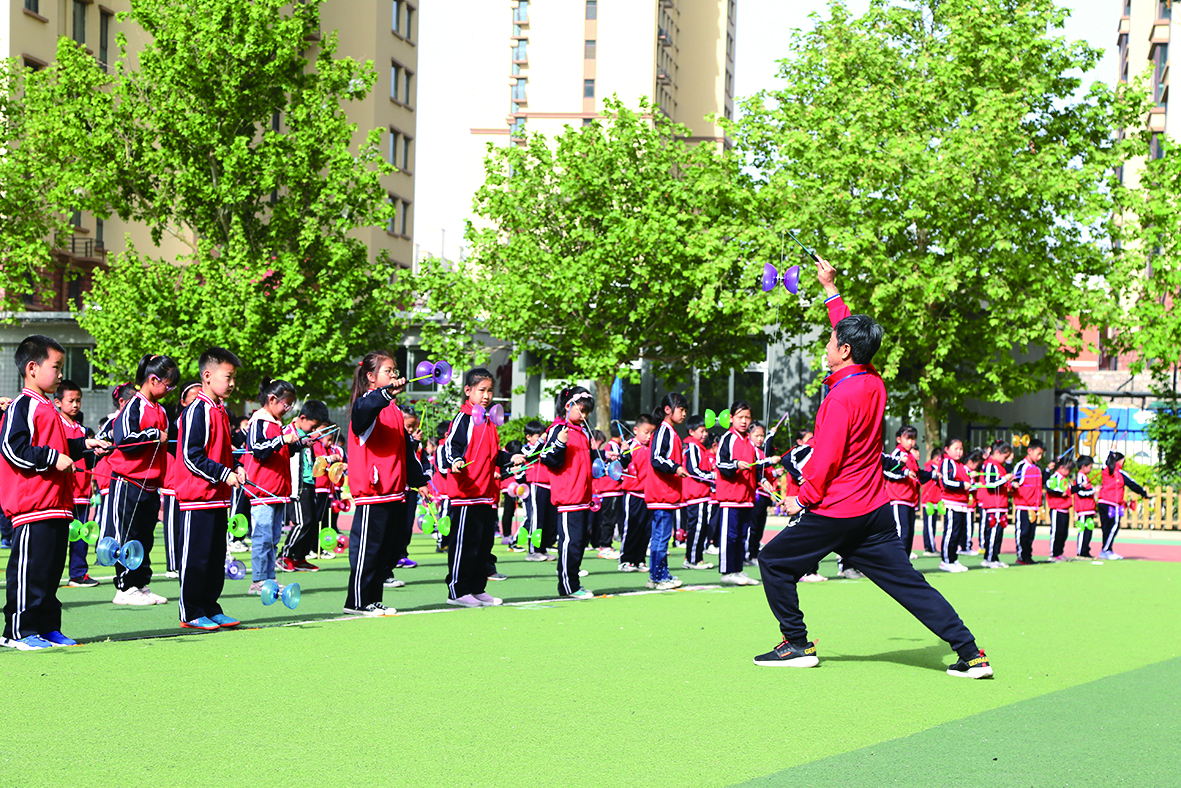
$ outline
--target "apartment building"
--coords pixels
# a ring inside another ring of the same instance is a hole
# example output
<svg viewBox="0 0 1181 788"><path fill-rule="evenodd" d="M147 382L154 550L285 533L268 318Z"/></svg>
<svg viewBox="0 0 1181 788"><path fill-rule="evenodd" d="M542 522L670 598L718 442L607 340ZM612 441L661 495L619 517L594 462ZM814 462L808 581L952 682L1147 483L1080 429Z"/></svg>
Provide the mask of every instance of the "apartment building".
<svg viewBox="0 0 1181 788"><path fill-rule="evenodd" d="M385 190L397 213L385 228L368 228L357 233L375 257L387 249L393 260L408 268L413 262L413 231L415 107L417 96L417 53L418 3L405 0L326 0L321 9L321 31L338 30L338 55L373 62L379 79L365 102L349 102L345 108L351 121L357 125L356 145L372 128L384 129L383 150L397 170L384 179ZM146 227L112 218L105 220L81 210L72 214L72 231L53 239L52 259L47 261L52 285L26 298L15 325L0 325L0 358L9 357L19 339L33 332L49 334L61 341L67 350L65 375L84 387L84 409L97 415L110 409L107 388L96 383L86 352L95 344L69 313L81 307L95 269L105 265L108 257L126 250L128 240L143 253L175 260L190 249L182 239L192 234L179 227L179 238L166 235L160 247L154 246ZM131 57L146 45L146 35L132 24L118 22L117 14L131 9L129 0L0 0L0 54L18 59L28 69L39 70L54 61L58 40L65 37L83 44L100 63L113 63L119 55L115 37L125 32ZM0 363L0 393L12 392L20 385L10 364Z"/></svg>

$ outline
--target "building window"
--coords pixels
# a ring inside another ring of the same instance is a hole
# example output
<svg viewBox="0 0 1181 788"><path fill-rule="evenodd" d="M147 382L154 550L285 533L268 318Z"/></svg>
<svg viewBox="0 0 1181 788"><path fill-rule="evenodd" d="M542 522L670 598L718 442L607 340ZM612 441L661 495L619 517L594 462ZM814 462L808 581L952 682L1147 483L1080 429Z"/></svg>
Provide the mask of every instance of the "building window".
<svg viewBox="0 0 1181 788"><path fill-rule="evenodd" d="M105 224L104 220L100 218L96 218L96 232L95 234L96 246L100 249L104 248L104 236Z"/></svg>
<svg viewBox="0 0 1181 788"><path fill-rule="evenodd" d="M405 171L409 172L413 169L411 165L412 159L411 151L412 139L403 135L402 142L402 163L401 168Z"/></svg>
<svg viewBox="0 0 1181 788"><path fill-rule="evenodd" d="M594 117L584 117L582 120L582 127L591 126L594 121Z"/></svg>
<svg viewBox="0 0 1181 788"><path fill-rule="evenodd" d="M394 101L399 101L399 85L403 71L402 67L396 64L391 64L391 89L390 98Z"/></svg>
<svg viewBox="0 0 1181 788"><path fill-rule="evenodd" d="M1157 20L1166 20L1171 18L1171 0L1158 0L1157 7Z"/></svg>
<svg viewBox="0 0 1181 788"><path fill-rule="evenodd" d="M595 96L595 79L584 79L584 89L583 98L589 98L593 99Z"/></svg>
<svg viewBox="0 0 1181 788"><path fill-rule="evenodd" d="M734 39L731 34L727 33L727 37L726 50L727 58L732 61L734 58Z"/></svg>
<svg viewBox="0 0 1181 788"><path fill-rule="evenodd" d="M597 0L586 0L586 11L585 18L588 20L597 20Z"/></svg>
<svg viewBox="0 0 1181 788"><path fill-rule="evenodd" d="M87 355L88 348L76 346L66 346L62 376L74 382L82 389L89 389L93 388L91 363ZM81 278L76 278L70 282L71 288L77 282L77 308L81 310Z"/></svg>
<svg viewBox="0 0 1181 788"><path fill-rule="evenodd" d="M736 12L736 4L737 0L729 0L728 11L728 20L732 23L734 19Z"/></svg>
<svg viewBox="0 0 1181 788"><path fill-rule="evenodd" d="M516 23L528 23L528 0L519 0L517 6L513 11L513 21Z"/></svg>
<svg viewBox="0 0 1181 788"><path fill-rule="evenodd" d="M408 41L412 41L413 37L412 33L413 29L412 25L413 23L414 8L407 4L406 9L405 16L404 35Z"/></svg>
<svg viewBox="0 0 1181 788"><path fill-rule="evenodd" d="M24 67L29 70L34 72L39 71L44 67L44 65L27 57L23 58Z"/></svg>
<svg viewBox="0 0 1181 788"><path fill-rule="evenodd" d="M514 45L512 51L512 59L517 63L527 62L528 58L527 53L527 39L518 39Z"/></svg>
<svg viewBox="0 0 1181 788"><path fill-rule="evenodd" d="M71 226L80 228L82 225L82 214L80 209L74 209L71 213Z"/></svg>
<svg viewBox="0 0 1181 788"><path fill-rule="evenodd" d="M1161 143L1161 135L1158 133L1152 133L1150 140L1150 159L1155 160L1163 158L1164 152Z"/></svg>
<svg viewBox="0 0 1181 788"><path fill-rule="evenodd" d="M585 40L584 45L584 59L596 59L596 40Z"/></svg>
<svg viewBox="0 0 1181 788"><path fill-rule="evenodd" d="M510 138L522 138L525 134L525 120L522 118L516 118L510 126Z"/></svg>
<svg viewBox="0 0 1181 788"><path fill-rule="evenodd" d="M412 81L413 73L407 70L404 70L404 90L403 101L407 107L411 107L412 85Z"/></svg>
<svg viewBox="0 0 1181 788"><path fill-rule="evenodd" d="M1165 105L1164 97L1165 87L1163 83L1164 72L1168 65L1168 44L1156 44L1154 55L1155 65L1153 80L1156 105L1161 106Z"/></svg>
<svg viewBox="0 0 1181 788"><path fill-rule="evenodd" d="M410 233L410 202L404 201L401 202L400 221L400 234L409 237Z"/></svg>
<svg viewBox="0 0 1181 788"><path fill-rule="evenodd" d="M85 44L86 11L87 3L77 0L73 0L73 40L80 44Z"/></svg>
<svg viewBox="0 0 1181 788"><path fill-rule="evenodd" d="M39 13L39 0L24 0L24 8L34 13Z"/></svg>
<svg viewBox="0 0 1181 788"><path fill-rule="evenodd" d="M100 21L99 60L103 68L104 72L108 70L109 54L110 24L112 18L112 14L100 9Z"/></svg>
<svg viewBox="0 0 1181 788"><path fill-rule="evenodd" d="M527 78L518 78L512 87L511 98L513 102L523 102L527 101Z"/></svg>
<svg viewBox="0 0 1181 788"><path fill-rule="evenodd" d="M392 32L399 35L403 34L401 24L403 0L393 0L392 7Z"/></svg>
<svg viewBox="0 0 1181 788"><path fill-rule="evenodd" d="M390 132L389 149L388 159L390 164L396 168L398 167L397 155L399 147L400 133L391 127L389 131Z"/></svg>
<svg viewBox="0 0 1181 788"><path fill-rule="evenodd" d="M733 77L731 72L727 69L725 76L725 92L727 96L733 96Z"/></svg>
<svg viewBox="0 0 1181 788"><path fill-rule="evenodd" d="M387 232L395 235L397 226L398 212L402 204L400 200L392 194L388 194L387 198L389 202L393 207L394 211L390 216L387 226Z"/></svg>

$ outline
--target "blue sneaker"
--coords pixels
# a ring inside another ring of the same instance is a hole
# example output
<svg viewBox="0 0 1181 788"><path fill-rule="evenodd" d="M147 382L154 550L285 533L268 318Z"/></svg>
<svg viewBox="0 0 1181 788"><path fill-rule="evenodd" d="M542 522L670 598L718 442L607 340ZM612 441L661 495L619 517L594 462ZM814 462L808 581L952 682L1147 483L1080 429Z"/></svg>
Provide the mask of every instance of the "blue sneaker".
<svg viewBox="0 0 1181 788"><path fill-rule="evenodd" d="M241 622L238 620L221 613L219 613L209 618L220 627L231 627L238 626Z"/></svg>
<svg viewBox="0 0 1181 788"><path fill-rule="evenodd" d="M220 628L219 624L207 617L203 617L189 621L181 621L181 628L190 628L208 631L214 631Z"/></svg>
<svg viewBox="0 0 1181 788"><path fill-rule="evenodd" d="M77 641L64 635L59 631L54 631L42 634L41 638L49 642L55 646L74 646L78 645Z"/></svg>
<svg viewBox="0 0 1181 788"><path fill-rule="evenodd" d="M31 635L21 639L3 639L0 645L17 649L23 651L29 651L50 648L54 645L47 640L38 635Z"/></svg>
<svg viewBox="0 0 1181 788"><path fill-rule="evenodd" d="M0 538L0 549L11 549L11 539L4 538Z"/></svg>

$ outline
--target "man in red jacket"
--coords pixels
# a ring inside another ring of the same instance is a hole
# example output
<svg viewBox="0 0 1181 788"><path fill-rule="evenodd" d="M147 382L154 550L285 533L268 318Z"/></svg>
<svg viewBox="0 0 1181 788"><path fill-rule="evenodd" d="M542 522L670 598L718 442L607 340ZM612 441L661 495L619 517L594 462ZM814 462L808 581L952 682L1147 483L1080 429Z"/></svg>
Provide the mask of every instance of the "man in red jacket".
<svg viewBox="0 0 1181 788"><path fill-rule="evenodd" d="M825 381L828 392L817 413L815 431L816 447L805 468L798 496L784 501L788 515L803 515L777 535L762 551L759 561L768 602L779 623L784 640L772 650L754 658L755 665L809 667L819 664L814 643L809 642L798 600L796 582L831 551L846 558L955 650L959 659L946 670L949 675L973 678L991 677L993 672L973 636L949 604L912 566L896 532L881 470L881 432L886 396L884 384L870 362L881 345L882 328L866 315L851 315L836 290L834 266L819 259L817 269L833 328L826 350L826 361L832 372Z"/></svg>

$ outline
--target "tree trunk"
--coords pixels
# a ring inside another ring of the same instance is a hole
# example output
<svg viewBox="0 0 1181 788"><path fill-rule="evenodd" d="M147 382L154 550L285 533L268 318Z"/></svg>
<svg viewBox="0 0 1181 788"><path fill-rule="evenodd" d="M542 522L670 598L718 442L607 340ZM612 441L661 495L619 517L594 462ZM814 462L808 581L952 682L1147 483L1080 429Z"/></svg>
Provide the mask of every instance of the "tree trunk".
<svg viewBox="0 0 1181 788"><path fill-rule="evenodd" d="M611 417L610 398L611 388L614 382L615 375L599 377L596 383L596 393L595 424L598 429L602 430L604 434L610 437L610 421Z"/></svg>
<svg viewBox="0 0 1181 788"><path fill-rule="evenodd" d="M925 432L925 440L926 454L921 460L925 462L934 450L942 445L942 439L940 433L940 424L937 413L938 399L934 394L923 399L922 407Z"/></svg>

